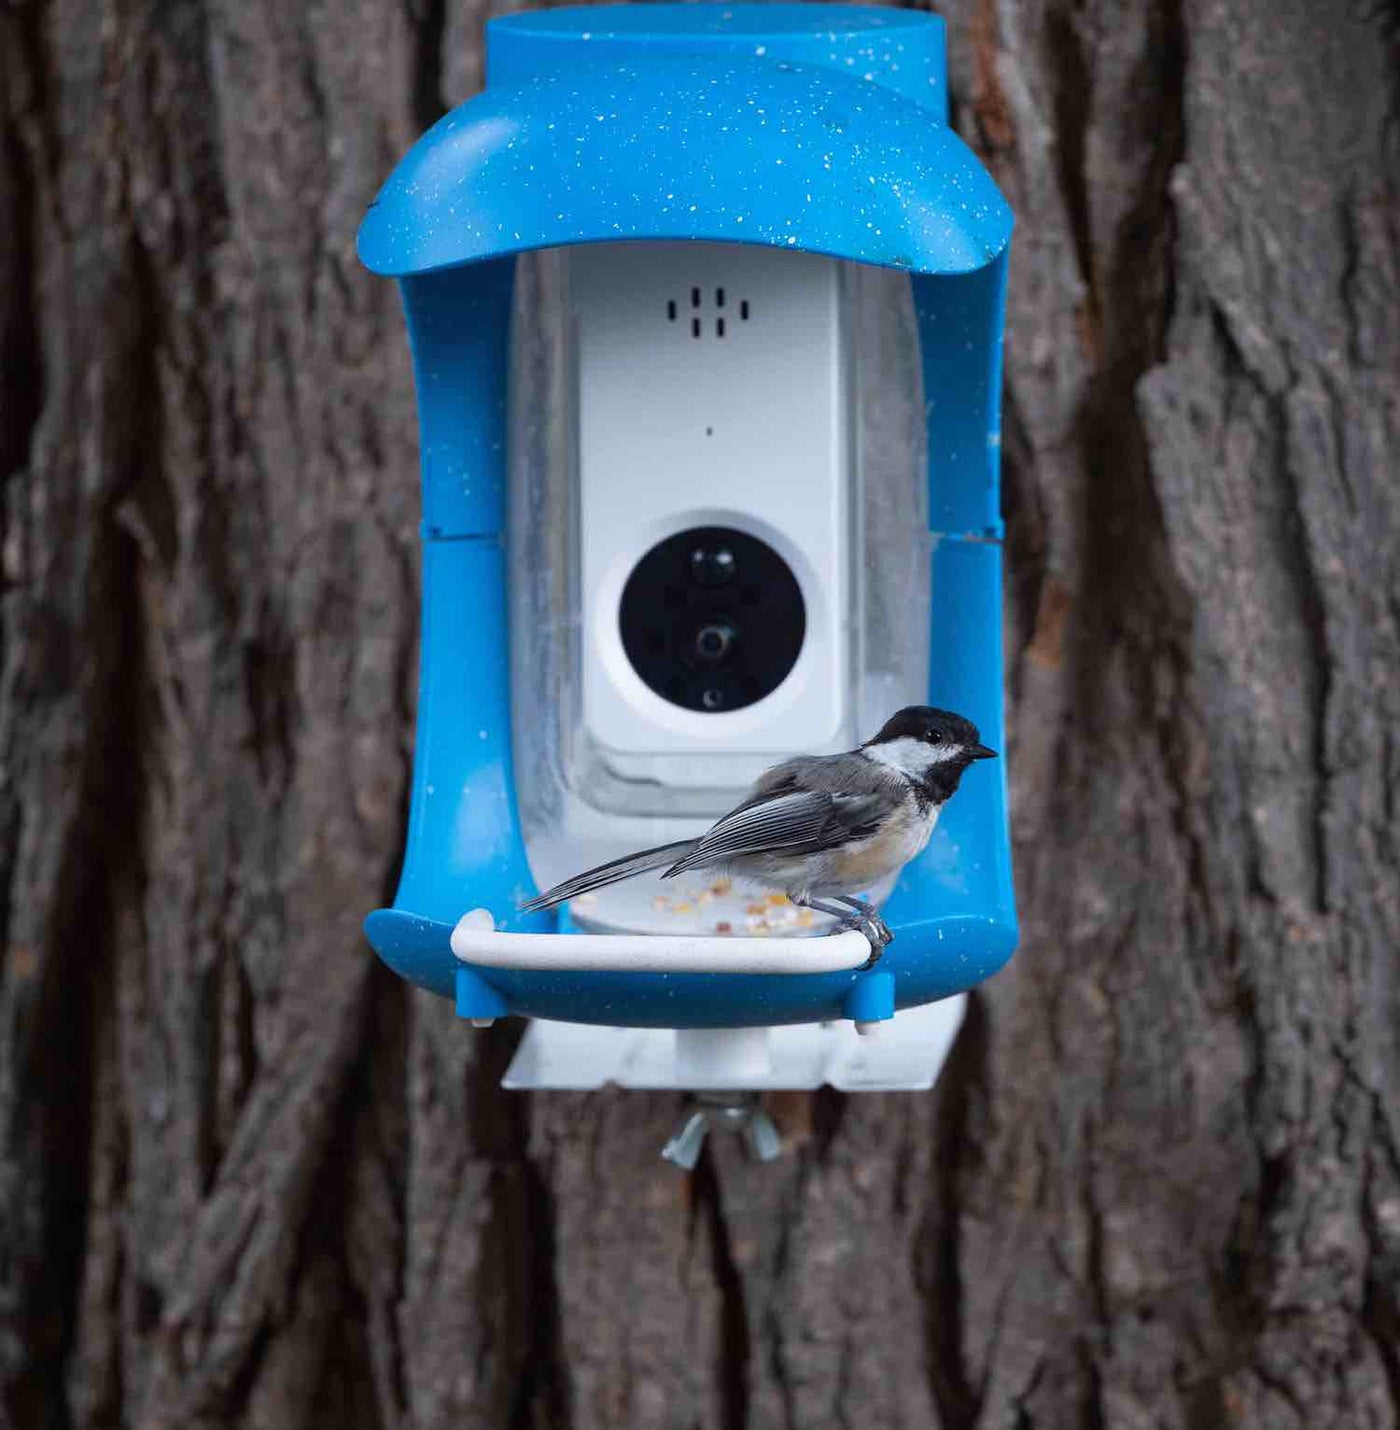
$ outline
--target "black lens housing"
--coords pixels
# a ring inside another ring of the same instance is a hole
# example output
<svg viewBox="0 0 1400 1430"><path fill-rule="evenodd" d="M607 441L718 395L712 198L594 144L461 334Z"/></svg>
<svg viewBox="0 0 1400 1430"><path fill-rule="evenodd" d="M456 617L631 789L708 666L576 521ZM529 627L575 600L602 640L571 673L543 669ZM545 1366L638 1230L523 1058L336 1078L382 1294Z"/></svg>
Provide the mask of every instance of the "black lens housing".
<svg viewBox="0 0 1400 1430"><path fill-rule="evenodd" d="M678 533L653 546L639 561L625 584L619 609L620 635L629 661L648 688L679 707L713 714L750 706L776 690L796 664L806 635L805 604L795 576L783 558L763 540L730 527L699 527Z"/></svg>

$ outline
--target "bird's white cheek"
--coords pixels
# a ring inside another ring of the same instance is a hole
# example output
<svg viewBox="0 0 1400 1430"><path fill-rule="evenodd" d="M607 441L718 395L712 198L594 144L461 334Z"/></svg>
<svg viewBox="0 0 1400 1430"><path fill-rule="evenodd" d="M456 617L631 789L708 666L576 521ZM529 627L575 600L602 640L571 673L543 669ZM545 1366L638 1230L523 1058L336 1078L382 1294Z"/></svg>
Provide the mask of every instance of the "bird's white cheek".
<svg viewBox="0 0 1400 1430"><path fill-rule="evenodd" d="M865 747L864 752L868 758L906 775L917 778L922 776L937 765L957 758L958 751L950 747L930 745L923 741L905 737L877 745Z"/></svg>

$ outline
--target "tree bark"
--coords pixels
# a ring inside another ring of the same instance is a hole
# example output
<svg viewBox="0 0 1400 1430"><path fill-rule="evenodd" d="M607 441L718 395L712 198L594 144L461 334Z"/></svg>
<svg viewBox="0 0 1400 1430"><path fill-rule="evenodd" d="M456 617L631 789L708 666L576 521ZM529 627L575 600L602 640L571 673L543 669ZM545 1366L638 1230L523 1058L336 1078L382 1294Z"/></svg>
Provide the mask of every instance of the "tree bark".
<svg viewBox="0 0 1400 1430"><path fill-rule="evenodd" d="M411 379L394 289L358 268L352 238L375 188L418 131L480 84L482 6L462 0L304 7L263 0L33 0L0 14L0 468L4 474L0 761L0 1412L16 1427L534 1427L538 1430L1116 1427L1395 1427L1400 1410L1400 12L1388 0L953 0L949 14L957 119L1017 208L1006 393L1010 752L1023 948L981 994L935 1095L775 1097L788 1155L761 1167L721 1140L689 1178L656 1160L679 1106L669 1094L506 1095L497 1088L515 1032L475 1033L377 967L358 921L392 891L405 811L415 670L417 477Z"/></svg>

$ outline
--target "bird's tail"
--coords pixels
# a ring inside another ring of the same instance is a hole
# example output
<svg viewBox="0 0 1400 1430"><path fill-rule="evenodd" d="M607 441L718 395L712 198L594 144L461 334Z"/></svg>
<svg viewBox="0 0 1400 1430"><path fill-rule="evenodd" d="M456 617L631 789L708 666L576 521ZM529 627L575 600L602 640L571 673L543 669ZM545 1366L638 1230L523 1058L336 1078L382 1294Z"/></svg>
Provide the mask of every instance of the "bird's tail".
<svg viewBox="0 0 1400 1430"><path fill-rule="evenodd" d="M584 894L641 874L673 864L693 848L696 840L684 840L637 852L578 874L520 905L520 912L531 912L547 909Z"/></svg>

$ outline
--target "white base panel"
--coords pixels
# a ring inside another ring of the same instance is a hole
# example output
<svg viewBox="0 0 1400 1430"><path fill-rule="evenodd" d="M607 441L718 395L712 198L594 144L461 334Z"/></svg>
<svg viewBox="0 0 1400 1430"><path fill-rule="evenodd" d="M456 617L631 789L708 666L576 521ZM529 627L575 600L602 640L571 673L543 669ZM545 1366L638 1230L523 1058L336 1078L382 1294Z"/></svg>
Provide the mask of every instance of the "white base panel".
<svg viewBox="0 0 1400 1430"><path fill-rule="evenodd" d="M593 1090L609 1084L631 1089L672 1090L811 1090L827 1084L844 1091L926 1090L934 1084L953 1044L965 1012L966 994L904 1011L862 1037L849 1022L677 1034L675 1030L602 1027L532 1019L501 1084L511 1090Z"/></svg>

